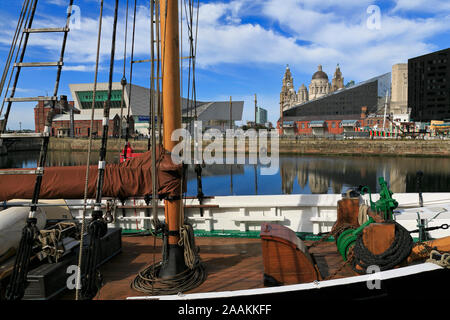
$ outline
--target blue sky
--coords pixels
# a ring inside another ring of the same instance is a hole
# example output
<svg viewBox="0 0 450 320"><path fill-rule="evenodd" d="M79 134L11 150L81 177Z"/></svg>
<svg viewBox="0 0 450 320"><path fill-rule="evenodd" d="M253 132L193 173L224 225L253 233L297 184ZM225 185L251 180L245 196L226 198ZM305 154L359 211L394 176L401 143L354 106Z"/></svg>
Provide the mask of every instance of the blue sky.
<svg viewBox="0 0 450 320"><path fill-rule="evenodd" d="M244 0L225 1L202 0L200 4L197 69L197 98L202 101L235 99L245 101L243 120L253 120L254 93L258 96L259 105L269 110L269 120L275 122L279 115L279 95L286 64L290 65L296 90L303 83L308 86L312 75L320 63L331 78L338 62L346 83L351 80L359 82L390 71L393 63L406 63L408 58L449 47L450 31L450 2L446 0L402 0L394 1L352 0ZM59 94L67 94L70 99L69 83L93 83L99 6L99 0L74 0L78 8L69 37L64 69ZM23 0L2 0L0 10L0 64L3 69ZM19 83L17 96L52 95L56 69L37 70L25 70ZM44 34L32 35L26 61L58 61L60 47L60 36ZM40 0L34 27L63 27L68 0ZM136 59L147 59L149 55L149 16L148 1L138 0ZM99 81L107 81L112 27L113 0L106 0ZM17 129L20 121L23 128L34 129L33 104L15 104L10 119L8 128ZM120 81L122 74L126 0L121 0L118 41L114 81ZM134 83L148 87L148 66L143 64L134 67ZM183 73L187 75L187 64Z"/></svg>

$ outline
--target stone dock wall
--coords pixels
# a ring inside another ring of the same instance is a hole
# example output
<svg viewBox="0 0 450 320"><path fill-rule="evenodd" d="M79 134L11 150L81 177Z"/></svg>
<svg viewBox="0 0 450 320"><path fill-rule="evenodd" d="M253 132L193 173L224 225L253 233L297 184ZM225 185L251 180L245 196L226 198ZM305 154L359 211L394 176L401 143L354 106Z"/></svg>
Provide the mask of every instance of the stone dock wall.
<svg viewBox="0 0 450 320"><path fill-rule="evenodd" d="M21 140L9 141L3 141L1 146L0 147L0 155L4 155L12 153L19 151L37 151L41 149L41 139L19 139Z"/></svg>
<svg viewBox="0 0 450 320"><path fill-rule="evenodd" d="M450 157L450 140L383 140L385 139L373 140L368 139L360 140L341 140L319 139L298 140L292 139L281 139L279 145L280 154L339 155L396 156L425 156ZM49 149L55 151L87 151L88 143L88 139L51 138ZM118 151L122 149L125 141L117 139L108 139L108 151ZM136 141L131 140L132 147L137 152L142 152L147 151L147 140ZM93 141L93 150L99 150L102 139L97 139ZM248 141L245 148L248 153ZM204 142L204 146L209 145L209 142ZM268 152L271 149L269 144Z"/></svg>

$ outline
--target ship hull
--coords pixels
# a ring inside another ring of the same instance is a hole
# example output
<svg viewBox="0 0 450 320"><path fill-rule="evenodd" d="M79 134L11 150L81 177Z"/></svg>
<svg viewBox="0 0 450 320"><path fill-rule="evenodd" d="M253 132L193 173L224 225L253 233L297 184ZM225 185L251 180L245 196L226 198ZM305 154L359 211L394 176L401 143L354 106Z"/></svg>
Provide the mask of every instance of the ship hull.
<svg viewBox="0 0 450 320"><path fill-rule="evenodd" d="M262 304L275 305L280 304L288 306L288 302L298 301L351 300L355 301L374 300L412 299L441 300L447 298L448 285L450 278L450 270L431 263L421 263L421 264L380 272L375 274L358 276L310 283L257 289L189 294L184 295L141 297L129 297L128 300L145 300L181 302L217 305L223 303L229 305L233 304L237 305Z"/></svg>

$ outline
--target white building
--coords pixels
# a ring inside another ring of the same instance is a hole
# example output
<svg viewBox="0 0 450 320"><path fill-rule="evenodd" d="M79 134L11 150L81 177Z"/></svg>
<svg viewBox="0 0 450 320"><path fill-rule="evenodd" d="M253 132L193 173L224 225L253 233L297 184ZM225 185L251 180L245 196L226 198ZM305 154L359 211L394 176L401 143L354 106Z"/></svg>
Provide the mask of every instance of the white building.
<svg viewBox="0 0 450 320"><path fill-rule="evenodd" d="M122 120L128 115L128 106L130 114L133 118L135 131L144 135L148 135L149 131L150 89L141 86L126 84L123 96L122 93L122 85L118 82L112 83L112 92L110 114L110 118L114 118L117 115L122 115ZM194 119L196 113L197 120L202 121L203 129L213 128L226 129L230 127L230 120L233 126L236 121L241 121L243 112L244 101L232 101L231 107L229 101L223 101L205 102L197 101L196 105L187 99L181 97L182 119L185 126ZM76 108L80 110L80 115L75 115L75 120L79 117L91 116L91 111L93 99L93 83L85 84L71 84L69 85ZM97 87L95 103L95 117L102 117L103 113L103 104L107 99L108 87L108 83L98 83Z"/></svg>

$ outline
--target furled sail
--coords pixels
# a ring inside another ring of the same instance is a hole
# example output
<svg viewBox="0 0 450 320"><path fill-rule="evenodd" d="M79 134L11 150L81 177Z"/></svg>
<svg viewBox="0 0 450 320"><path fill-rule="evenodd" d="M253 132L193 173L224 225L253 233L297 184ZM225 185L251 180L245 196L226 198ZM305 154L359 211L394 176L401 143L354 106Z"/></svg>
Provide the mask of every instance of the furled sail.
<svg viewBox="0 0 450 320"><path fill-rule="evenodd" d="M140 156L119 164L107 164L105 170L105 177L102 194L106 197L126 198L136 196L142 196L152 194L151 152L145 152ZM84 191L86 175L86 166L73 166L69 167L49 167L45 169L40 195L40 199L79 199L84 197ZM162 148L158 148L156 160L158 185L158 196L163 197L180 197L183 170L182 165L173 162L169 153ZM23 199L32 199L35 179L35 175L1 175L0 180L0 200ZM98 166L92 164L89 171L88 198L95 198Z"/></svg>

